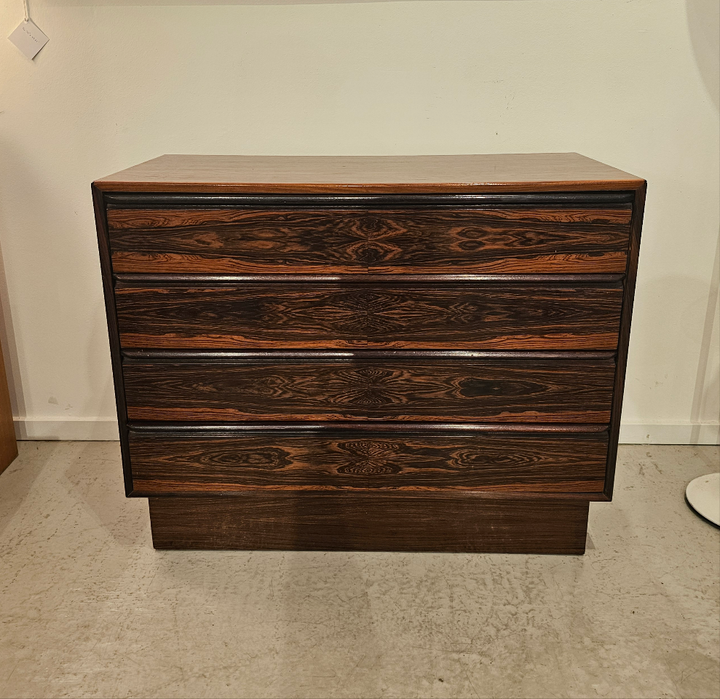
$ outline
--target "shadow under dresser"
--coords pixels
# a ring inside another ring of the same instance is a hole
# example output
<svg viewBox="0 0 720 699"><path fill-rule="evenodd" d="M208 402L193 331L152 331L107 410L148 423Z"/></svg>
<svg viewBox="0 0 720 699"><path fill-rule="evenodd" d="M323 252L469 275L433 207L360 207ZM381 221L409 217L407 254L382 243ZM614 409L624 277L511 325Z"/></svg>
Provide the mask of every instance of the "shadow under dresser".
<svg viewBox="0 0 720 699"><path fill-rule="evenodd" d="M94 182L93 187L127 495L149 498L153 544L162 549L310 549L583 554L589 502L611 500L645 189L645 181L577 154L508 155L345 157L163 156Z"/></svg>

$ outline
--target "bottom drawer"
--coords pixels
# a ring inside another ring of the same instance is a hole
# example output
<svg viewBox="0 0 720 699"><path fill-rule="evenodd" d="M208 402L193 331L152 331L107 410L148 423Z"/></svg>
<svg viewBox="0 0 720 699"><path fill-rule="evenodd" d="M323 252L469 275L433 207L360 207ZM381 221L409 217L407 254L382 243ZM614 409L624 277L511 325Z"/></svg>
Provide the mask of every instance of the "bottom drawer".
<svg viewBox="0 0 720 699"><path fill-rule="evenodd" d="M431 426L424 430L375 425L371 428L306 425L299 427L279 426L202 429L191 427L171 431L157 428L129 430L129 447L133 496L173 494L211 494L255 490L323 491L358 490L491 491L521 493L578 493L600 495L603 491L609 438L603 427L591 433L592 426L558 428L576 431L562 432L535 430L519 431L517 426L500 431L479 426L460 428Z"/></svg>

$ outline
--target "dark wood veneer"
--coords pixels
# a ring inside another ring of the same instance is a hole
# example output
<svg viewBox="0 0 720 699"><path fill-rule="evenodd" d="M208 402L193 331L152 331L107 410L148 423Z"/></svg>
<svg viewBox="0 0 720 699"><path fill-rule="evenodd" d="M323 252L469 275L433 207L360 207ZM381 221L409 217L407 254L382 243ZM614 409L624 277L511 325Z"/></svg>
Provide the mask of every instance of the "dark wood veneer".
<svg viewBox="0 0 720 699"><path fill-rule="evenodd" d="M634 191L599 190L512 192L437 193L433 194L413 193L370 194L361 191L345 192L336 191L328 194L300 193L229 193L222 190L201 192L175 191L131 192L110 191L106 189L103 193L107 209L193 209L197 208L212 209L222 208L243 209L311 209L318 208L341 209L409 210L429 208L435 209L528 208L622 208L634 203Z"/></svg>
<svg viewBox="0 0 720 699"><path fill-rule="evenodd" d="M297 273L357 273L363 271L379 273L543 273L624 272L631 214L630 207L614 209L535 208L460 210L417 210L395 211L373 210L111 209L108 213L113 266L116 273L273 273L293 271Z"/></svg>
<svg viewBox="0 0 720 699"><path fill-rule="evenodd" d="M448 421L609 423L615 363L609 360L481 360L393 359L380 354L373 358L353 358L343 362L323 360L322 356L303 362L288 360L268 365L266 361L238 363L228 360L222 364L185 363L177 365L131 363L124 368L128 415L131 420L243 421L354 420Z"/></svg>
<svg viewBox="0 0 720 699"><path fill-rule="evenodd" d="M378 429L371 435L355 430L277 432L259 429L249 434L212 436L180 437L165 433L130 432L134 495L223 493L250 490L420 490L425 491L466 490L597 494L602 493L607 455L607 433L568 434L466 433L437 429L433 432L407 433Z"/></svg>
<svg viewBox="0 0 720 699"><path fill-rule="evenodd" d="M340 348L381 347L443 349L561 349L616 350L623 291L620 285L527 285L498 283L493 285L378 285L372 288L350 284L305 285L298 284L199 286L174 285L150 287L117 284L116 295L121 342L125 348Z"/></svg>
<svg viewBox="0 0 720 699"><path fill-rule="evenodd" d="M98 240L99 254L107 321L113 379L121 450L123 466L124 485L126 494L130 493L132 489L132 478L130 464L129 445L127 431L127 416L118 323L117 319L113 278L107 229L107 215L105 197L102 191L93 184L92 192L94 211Z"/></svg>
<svg viewBox="0 0 720 699"><path fill-rule="evenodd" d="M366 551L431 551L477 553L499 553L583 554L585 550L588 502L526 498L505 499L480 497L474 494L355 493L255 493L233 497L149 498L154 547L161 549L238 549L261 550L284 549Z"/></svg>
<svg viewBox="0 0 720 699"><path fill-rule="evenodd" d="M439 274L377 274L367 273L335 275L323 274L161 274L118 273L113 275L113 279L120 285L140 287L144 286L187 285L235 285L239 284L298 283L318 285L343 283L360 284L367 287L392 282L400 282L404 284L422 283L443 284L491 283L512 284L523 283L528 285L563 284L585 285L618 284L623 282L625 274Z"/></svg>
<svg viewBox="0 0 720 699"><path fill-rule="evenodd" d="M624 293L618 347L617 362L610 432L610 443L607 468L605 493L608 499L612 498L620 428L621 415L625 381L632 315L642 227L646 194L646 184L643 182L641 187L636 190L633 210L632 227L624 286Z"/></svg>
<svg viewBox="0 0 720 699"><path fill-rule="evenodd" d="M583 553L589 501L611 499L645 191L645 181L575 154L379 158L285 158L165 156L93 184L127 494L149 497L154 545L159 548L232 548Z"/></svg>

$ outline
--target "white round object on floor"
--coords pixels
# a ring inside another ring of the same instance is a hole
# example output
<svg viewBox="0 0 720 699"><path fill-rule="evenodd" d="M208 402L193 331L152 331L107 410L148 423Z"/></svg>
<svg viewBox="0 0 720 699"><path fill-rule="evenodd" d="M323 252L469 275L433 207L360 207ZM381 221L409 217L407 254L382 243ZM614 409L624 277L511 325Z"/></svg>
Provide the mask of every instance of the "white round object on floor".
<svg viewBox="0 0 720 699"><path fill-rule="evenodd" d="M696 511L699 515L715 525L720 527L720 473L713 473L696 478L687 485L686 492L686 499L691 508Z"/></svg>

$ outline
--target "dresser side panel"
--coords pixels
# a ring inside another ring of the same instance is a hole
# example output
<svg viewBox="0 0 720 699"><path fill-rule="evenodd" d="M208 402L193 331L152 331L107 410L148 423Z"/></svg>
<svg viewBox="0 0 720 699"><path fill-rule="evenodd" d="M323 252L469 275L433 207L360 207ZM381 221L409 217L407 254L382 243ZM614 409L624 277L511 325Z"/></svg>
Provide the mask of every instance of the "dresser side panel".
<svg viewBox="0 0 720 699"><path fill-rule="evenodd" d="M92 191L102 278L112 367L123 469L125 491L128 496L133 490L132 475L127 426L127 412L124 385L119 331L116 309L112 266L107 223L107 211L103 192L93 184Z"/></svg>
<svg viewBox="0 0 720 699"><path fill-rule="evenodd" d="M624 283L624 296L621 317L615 381L610 429L610 436L604 494L611 500L613 492L622 409L633 306L645 202L647 186L644 182L642 188L636 189L631 226L631 233L626 275Z"/></svg>

